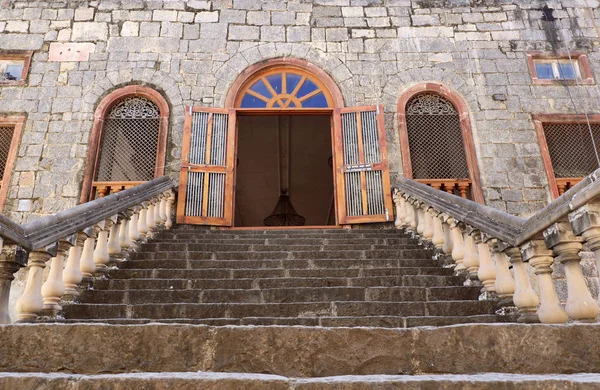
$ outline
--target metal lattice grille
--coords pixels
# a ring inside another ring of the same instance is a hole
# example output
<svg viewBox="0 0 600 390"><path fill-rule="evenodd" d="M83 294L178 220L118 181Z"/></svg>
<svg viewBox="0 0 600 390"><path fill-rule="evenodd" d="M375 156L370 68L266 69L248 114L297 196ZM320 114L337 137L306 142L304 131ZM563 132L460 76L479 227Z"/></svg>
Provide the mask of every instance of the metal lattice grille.
<svg viewBox="0 0 600 390"><path fill-rule="evenodd" d="M3 180L7 162L8 156L11 146L13 136L14 132L14 127L10 126L4 126L0 128L0 181Z"/></svg>
<svg viewBox="0 0 600 390"><path fill-rule="evenodd" d="M441 96L433 93L424 93L413 97L406 105L406 119L413 179L464 179L469 178L469 174L461 128L459 115L454 106Z"/></svg>
<svg viewBox="0 0 600 390"><path fill-rule="evenodd" d="M123 100L110 111L104 122L96 179L98 181L148 181L154 178L160 122L160 113L158 108L154 103L147 99L139 97L131 97Z"/></svg>
<svg viewBox="0 0 600 390"><path fill-rule="evenodd" d="M586 176L598 168L592 141L588 127L586 123L576 124L544 124L543 127L554 172L556 178L576 178ZM591 124L591 128L596 145L600 145L600 124Z"/></svg>

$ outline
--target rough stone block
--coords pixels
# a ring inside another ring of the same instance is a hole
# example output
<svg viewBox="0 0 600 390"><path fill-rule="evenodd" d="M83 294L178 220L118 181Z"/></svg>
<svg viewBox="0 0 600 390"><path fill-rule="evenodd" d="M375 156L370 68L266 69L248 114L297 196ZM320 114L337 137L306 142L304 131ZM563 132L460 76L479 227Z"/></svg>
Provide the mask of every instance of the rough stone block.
<svg viewBox="0 0 600 390"><path fill-rule="evenodd" d="M197 23L214 23L219 21L219 13L218 11L214 11L210 12L206 11L208 12L199 12L196 14L195 21Z"/></svg>
<svg viewBox="0 0 600 390"><path fill-rule="evenodd" d="M253 26L246 26L230 25L229 30L228 38L231 40L258 40L260 33L260 28Z"/></svg>
<svg viewBox="0 0 600 390"><path fill-rule="evenodd" d="M287 42L299 42L310 41L311 33L309 26L291 26L287 28Z"/></svg>
<svg viewBox="0 0 600 390"><path fill-rule="evenodd" d="M108 36L108 27L106 23L92 22L74 22L73 25L72 36L72 40L77 41L105 41Z"/></svg>

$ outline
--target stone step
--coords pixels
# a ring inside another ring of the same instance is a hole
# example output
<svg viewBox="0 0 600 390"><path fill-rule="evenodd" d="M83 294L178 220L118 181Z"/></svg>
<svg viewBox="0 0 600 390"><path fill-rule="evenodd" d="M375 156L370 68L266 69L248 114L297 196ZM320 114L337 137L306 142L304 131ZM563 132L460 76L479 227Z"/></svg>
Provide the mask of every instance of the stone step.
<svg viewBox="0 0 600 390"><path fill-rule="evenodd" d="M261 238L218 238L218 236L211 238L204 237L200 238L187 234L173 236L169 238L161 238L156 242L171 244L175 243L196 244L223 244L227 245L232 244L236 245L240 244L273 245L361 245L396 245L400 246L407 245L415 245L420 246L417 240L409 238L330 238L296 238L292 237L288 238L271 238L267 239ZM150 244L156 243L153 240Z"/></svg>
<svg viewBox="0 0 600 390"><path fill-rule="evenodd" d="M483 301L449 301L427 302L375 302L353 301L337 301L333 302L285 303L200 303L138 304L129 305L121 304L93 304L83 303L64 306L65 318L71 319L102 318L231 318L256 317L295 317L318 316L350 316L354 317L367 316L464 316L494 313L496 306L495 302Z"/></svg>
<svg viewBox="0 0 600 390"><path fill-rule="evenodd" d="M241 326L214 327L180 324L115 325L99 324L0 325L0 372L67 372L73 374L89 374L147 372L195 372L199 371L260 373L304 378L346 375L445 374L465 374L496 373L543 374L600 372L600 326L593 324L550 325L528 324L478 324L400 329L355 327ZM466 389L478 389L476 385ZM433 385L424 388L438 388Z"/></svg>
<svg viewBox="0 0 600 390"><path fill-rule="evenodd" d="M417 244L391 245L358 243L326 244L309 244L305 245L293 244L281 244L263 243L243 244L235 242L231 243L187 243L183 242L179 243L159 242L160 243L144 244L139 248L139 253L170 251L213 252L237 252L244 251L263 252L318 251L348 251L355 250L360 251L369 250L373 251L380 250L424 250Z"/></svg>
<svg viewBox="0 0 600 390"><path fill-rule="evenodd" d="M136 279L140 278L181 279L226 279L249 278L270 278L303 277L335 277L350 278L374 276L417 276L422 270L417 267L385 268L327 268L318 266L315 268L278 268L266 269L238 268L234 269L222 268L180 269L159 268L149 269L119 269L111 270L110 275L111 279ZM432 276L450 277L447 271L440 269L439 274L447 273L447 275L434 275ZM429 270L433 267L424 267Z"/></svg>
<svg viewBox="0 0 600 390"><path fill-rule="evenodd" d="M160 303L282 303L305 302L344 301L390 301L394 302L411 301L466 300L476 300L479 293L479 287L447 287L443 288L405 287L384 288L352 287L311 287L307 288L259 289L204 289L170 290L161 289L153 290L134 290L84 291L79 298L81 302L90 303L129 304ZM388 289L394 293L385 294Z"/></svg>
<svg viewBox="0 0 600 390"><path fill-rule="evenodd" d="M428 287L437 286L455 286L460 284L463 279L458 277L429 275L415 276L404 276L360 277L298 277L276 278L258 278L254 279L248 278L226 279L186 279L182 278L166 279L155 278L97 280L94 287L98 290L110 290L144 289L148 290L161 289L175 290L184 289L253 289L299 287L323 287L346 286L360 286L371 287L376 286L399 287L403 286L407 287L414 286ZM423 273L427 268L416 270ZM439 269L431 269L436 273Z"/></svg>
<svg viewBox="0 0 600 390"><path fill-rule="evenodd" d="M123 374L82 375L59 373L0 373L0 386L7 389L60 388L80 389L101 388L106 390L171 389L193 390L191 389L222 390L244 389L251 390L348 390L393 388L410 390L425 389L456 390L472 389L489 390L538 390L561 389L579 390L599 388L600 374L525 375L521 374L502 374L494 373L470 375L371 375L339 376L316 378L292 378L276 375L236 373L188 372L155 373L139 372Z"/></svg>
<svg viewBox="0 0 600 390"><path fill-rule="evenodd" d="M403 259L399 260L391 259L362 259L358 260L338 259L317 259L313 260L307 259L298 260L294 259L273 259L251 260L191 260L179 259L157 260L138 259L124 262L119 265L120 269L217 269L310 269L357 268L371 269L376 268L427 268L444 270L444 268L438 266L438 262L433 260L409 259ZM453 272L447 268L445 274L450 274Z"/></svg>

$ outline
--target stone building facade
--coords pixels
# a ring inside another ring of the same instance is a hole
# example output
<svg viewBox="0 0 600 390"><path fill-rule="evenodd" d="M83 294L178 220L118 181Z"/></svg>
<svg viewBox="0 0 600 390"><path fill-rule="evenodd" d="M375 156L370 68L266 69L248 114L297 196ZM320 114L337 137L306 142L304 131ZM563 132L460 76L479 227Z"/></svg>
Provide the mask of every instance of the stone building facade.
<svg viewBox="0 0 600 390"><path fill-rule="evenodd" d="M551 190L534 121L535 115L600 114L600 91L595 83L536 83L531 73L528 53L585 54L592 78L600 73L600 13L598 0L308 0L88 0L40 1L0 0L0 54L32 50L30 69L22 85L0 85L0 116L20 116L24 119L3 212L18 223L74 206L80 202L95 113L103 98L125 86L142 85L157 91L170 106L164 172L178 179L186 106L225 107L226 96L240 72L267 59L294 58L315 66L327 73L340 89L346 107L383 104L391 176L403 174L399 127L398 106L406 91L428 85L439 85L463 102L469 120L484 198L487 205L522 216L530 215L551 201ZM80 57L66 57L51 53L53 44L73 43ZM551 8L550 21L544 19L544 6Z"/></svg>

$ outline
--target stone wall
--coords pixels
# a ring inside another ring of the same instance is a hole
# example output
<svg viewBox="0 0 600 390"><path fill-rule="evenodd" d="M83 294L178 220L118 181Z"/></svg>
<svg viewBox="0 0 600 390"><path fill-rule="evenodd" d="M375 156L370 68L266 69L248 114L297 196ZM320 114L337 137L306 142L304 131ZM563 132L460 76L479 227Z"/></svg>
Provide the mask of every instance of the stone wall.
<svg viewBox="0 0 600 390"><path fill-rule="evenodd" d="M404 90L421 82L442 83L463 98L469 108L486 203L514 214L529 215L545 205L550 197L531 114L600 112L600 101L597 85L570 87L578 109L573 108L565 86L533 86L524 53L529 50L551 51L550 44L540 10L545 2L534 0L236 0L144 1L140 0L46 1L0 0L0 50L35 50L28 80L24 87L0 86L0 114L25 114L27 118L4 212L18 222L65 209L78 203L95 108L103 96L122 86L142 83L159 91L172 106L167 156L167 172L177 178L185 105L223 106L226 93L238 74L249 66L269 58L293 57L309 61L329 73L339 86L347 106L384 103L392 174L402 173L396 103ZM566 0L547 2L554 10L560 47L588 52L593 74L600 75L598 0ZM92 43L96 46L86 62L50 62L49 45L54 42ZM505 95L504 102L492 99L495 94Z"/></svg>

